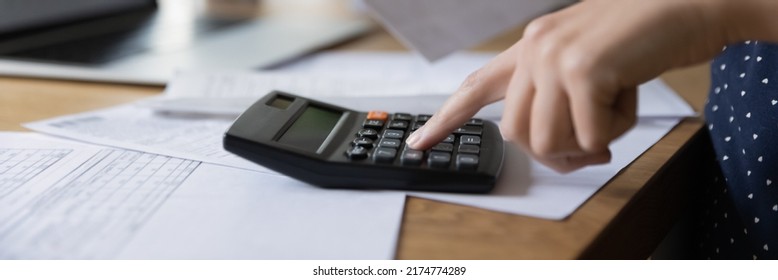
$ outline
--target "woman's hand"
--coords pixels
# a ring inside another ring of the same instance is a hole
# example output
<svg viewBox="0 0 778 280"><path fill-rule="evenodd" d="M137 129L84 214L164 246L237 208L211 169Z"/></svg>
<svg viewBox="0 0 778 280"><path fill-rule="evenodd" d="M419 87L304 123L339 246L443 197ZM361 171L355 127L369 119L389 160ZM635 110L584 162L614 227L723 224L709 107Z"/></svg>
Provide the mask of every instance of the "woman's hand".
<svg viewBox="0 0 778 280"><path fill-rule="evenodd" d="M636 97L638 85L652 79L668 69L705 61L720 52L727 40L727 33L722 23L721 11L728 0L588 0L535 20L528 25L521 40L470 76L427 124L409 137L407 141L413 149L426 149L437 143L475 114L481 107L501 99L506 100L500 129L505 139L518 145L537 160L560 172L569 172L587 165L610 162L609 143L629 130L636 121Z"/></svg>

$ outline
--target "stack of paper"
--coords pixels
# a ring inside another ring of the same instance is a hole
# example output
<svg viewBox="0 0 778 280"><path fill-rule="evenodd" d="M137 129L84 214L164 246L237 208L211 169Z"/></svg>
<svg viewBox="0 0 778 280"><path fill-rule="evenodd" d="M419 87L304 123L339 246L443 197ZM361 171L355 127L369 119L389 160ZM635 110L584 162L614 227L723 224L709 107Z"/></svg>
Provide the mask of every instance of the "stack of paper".
<svg viewBox="0 0 778 280"><path fill-rule="evenodd" d="M410 95L389 97L383 95L388 88L371 91L367 86L357 91L345 91L352 85L343 79L336 83L322 83L317 81L337 78L337 70L346 73L360 72L375 73L412 71L427 78L422 83L442 88L456 88L448 79L434 79L442 71L455 76L453 68L439 68L415 63L411 55L390 53L322 54L301 65L293 65L287 70L270 74L203 73L181 73L172 83L162 99L167 103L156 103L159 99L97 111L68 116L27 124L33 130L106 145L195 159L205 162L272 173L260 167L228 155L221 148L220 137L229 125L231 118L223 115L210 116L200 109L217 100L246 100L241 109L279 85L279 75L295 81L284 85L290 91L306 89L309 96L359 110L382 109L394 109L416 113L431 113L448 97L443 93L414 96ZM494 192L488 195L472 195L425 193L411 193L411 195L511 213L550 219L563 219L573 212L610 179L657 141L677 124L680 117L694 115L692 109L659 80L654 80L640 87L639 123L634 129L611 145L614 155L612 163L587 168L565 175L560 175L527 158L513 146L509 146L503 175ZM488 60L490 56L482 54L461 54L445 62L454 65L470 65L458 68L460 76ZM363 74L354 85L363 85L367 80L382 81L387 84L399 80L407 81L404 85L413 84L412 77L403 77L400 73L390 78ZM480 117L498 119L502 111L501 104L481 112ZM106 128L121 123L122 133ZM123 134L128 131L145 136L131 138ZM181 100L187 101L186 106L174 107ZM199 98L208 102L193 106ZM147 108L148 104L158 104L154 109ZM321 69L337 69L328 72ZM159 114L172 111L177 113Z"/></svg>

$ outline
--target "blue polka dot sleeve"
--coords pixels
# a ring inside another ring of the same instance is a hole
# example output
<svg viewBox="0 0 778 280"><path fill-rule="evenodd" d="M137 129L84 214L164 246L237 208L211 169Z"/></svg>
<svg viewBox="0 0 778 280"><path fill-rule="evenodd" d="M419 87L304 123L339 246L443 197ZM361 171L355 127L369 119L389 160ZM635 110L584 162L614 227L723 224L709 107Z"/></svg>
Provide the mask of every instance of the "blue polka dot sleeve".
<svg viewBox="0 0 778 280"><path fill-rule="evenodd" d="M710 258L739 259L778 259L778 45L754 41L747 41L741 44L728 46L712 63L711 70L712 83L705 111L706 123L721 173L711 179L714 183L708 192L716 193L706 202L708 221L704 226L707 232L700 246Z"/></svg>

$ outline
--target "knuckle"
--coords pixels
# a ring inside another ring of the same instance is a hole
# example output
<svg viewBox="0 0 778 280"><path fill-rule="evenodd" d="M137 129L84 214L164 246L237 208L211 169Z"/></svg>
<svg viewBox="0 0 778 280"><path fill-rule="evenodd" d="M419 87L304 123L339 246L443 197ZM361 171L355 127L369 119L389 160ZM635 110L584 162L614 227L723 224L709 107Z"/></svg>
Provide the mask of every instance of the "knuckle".
<svg viewBox="0 0 778 280"><path fill-rule="evenodd" d="M525 52L531 56L536 57L542 61L547 62L556 61L561 51L565 49L565 44L561 41L560 34L554 30L556 23L554 18L549 16L545 16L532 21L526 28L524 36L522 40L525 44Z"/></svg>
<svg viewBox="0 0 778 280"><path fill-rule="evenodd" d="M478 85L481 84L482 69L478 69L467 76L461 84L459 88L460 92L461 92L466 95L472 96L474 92L471 90L474 88Z"/></svg>
<svg viewBox="0 0 778 280"><path fill-rule="evenodd" d="M549 32L553 29L555 25L555 21L552 17L548 16L544 16L536 19L530 22L526 27L523 36L523 40L527 40L534 41L541 39Z"/></svg>
<svg viewBox="0 0 778 280"><path fill-rule="evenodd" d="M589 79L595 71L595 62L592 56L587 55L586 51L581 48L568 48L561 57L560 64L560 70L563 76L569 79L573 79L575 81L585 81Z"/></svg>
<svg viewBox="0 0 778 280"><path fill-rule="evenodd" d="M564 47L563 44L558 43L555 38L548 37L538 43L536 47L536 54L539 59L544 62L554 64L558 61L560 53Z"/></svg>

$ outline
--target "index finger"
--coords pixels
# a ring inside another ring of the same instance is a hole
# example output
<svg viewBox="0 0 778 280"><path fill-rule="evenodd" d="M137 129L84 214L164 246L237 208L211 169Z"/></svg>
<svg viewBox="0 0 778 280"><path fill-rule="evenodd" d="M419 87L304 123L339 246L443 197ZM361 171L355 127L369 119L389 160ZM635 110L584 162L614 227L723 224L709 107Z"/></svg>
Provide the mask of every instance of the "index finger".
<svg viewBox="0 0 778 280"><path fill-rule="evenodd" d="M454 130L460 127L484 106L504 98L505 90L515 67L515 56L519 43L498 55L483 67L469 75L457 90L431 118L427 123L409 136L406 142L412 149L425 150L438 143L446 137Z"/></svg>

